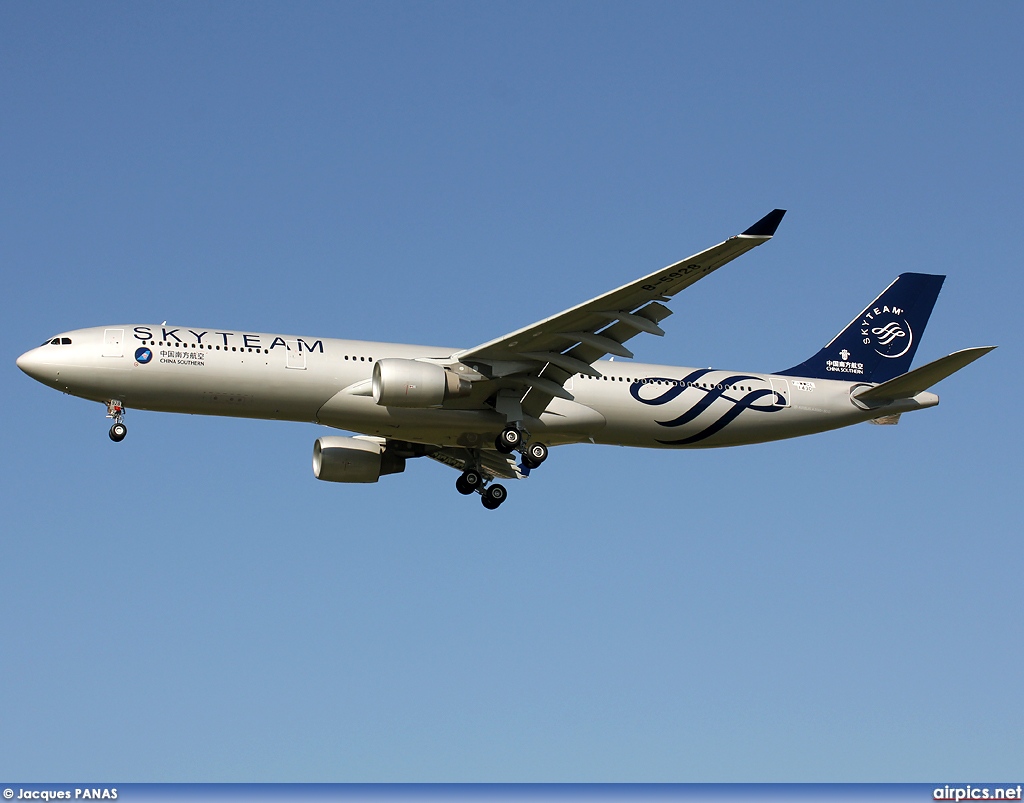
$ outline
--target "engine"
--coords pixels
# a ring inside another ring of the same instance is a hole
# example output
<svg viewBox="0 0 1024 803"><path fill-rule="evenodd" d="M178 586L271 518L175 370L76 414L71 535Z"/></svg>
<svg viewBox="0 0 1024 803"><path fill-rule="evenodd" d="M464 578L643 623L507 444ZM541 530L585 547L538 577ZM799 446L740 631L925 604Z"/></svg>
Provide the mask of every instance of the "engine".
<svg viewBox="0 0 1024 803"><path fill-rule="evenodd" d="M389 453L384 444L374 439L338 436L318 438L314 445L313 456L313 471L316 478L321 480L335 482L367 483L376 482L384 475L403 472L405 468L405 458Z"/></svg>
<svg viewBox="0 0 1024 803"><path fill-rule="evenodd" d="M469 395L471 388L470 382L436 364L404 359L381 359L375 363L372 378L372 395L376 404L389 407L424 408L440 407L445 399Z"/></svg>

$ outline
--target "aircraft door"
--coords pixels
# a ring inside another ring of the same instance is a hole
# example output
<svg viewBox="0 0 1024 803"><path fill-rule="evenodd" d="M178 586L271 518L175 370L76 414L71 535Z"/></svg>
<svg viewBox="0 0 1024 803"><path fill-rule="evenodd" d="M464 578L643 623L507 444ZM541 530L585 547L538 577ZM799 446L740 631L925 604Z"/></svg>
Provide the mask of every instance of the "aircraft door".
<svg viewBox="0 0 1024 803"><path fill-rule="evenodd" d="M286 368L304 370L306 367L306 359L305 354L301 350L298 340L290 340L286 342L287 351L286 354Z"/></svg>
<svg viewBox="0 0 1024 803"><path fill-rule="evenodd" d="M124 329L106 329L104 334L102 357L124 357Z"/></svg>
<svg viewBox="0 0 1024 803"><path fill-rule="evenodd" d="M788 380L779 377L773 376L770 380L772 387L776 394L774 398L774 406L780 408L790 407L790 389Z"/></svg>

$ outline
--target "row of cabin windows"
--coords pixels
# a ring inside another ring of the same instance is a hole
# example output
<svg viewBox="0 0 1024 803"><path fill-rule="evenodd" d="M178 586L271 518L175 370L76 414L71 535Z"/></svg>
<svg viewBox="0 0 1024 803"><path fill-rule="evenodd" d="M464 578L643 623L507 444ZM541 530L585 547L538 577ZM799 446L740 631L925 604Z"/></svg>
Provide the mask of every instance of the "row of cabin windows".
<svg viewBox="0 0 1024 803"><path fill-rule="evenodd" d="M211 345L207 344L205 347L201 344L176 343L160 341L143 341L142 345L174 347L188 349L197 349L220 350L223 348L219 345ZM373 358L364 356L354 356L345 355L344 360L373 362ZM232 352L238 351L252 353L260 353L261 349L257 348L256 349L243 347L229 347ZM57 344L59 339L55 339L48 342L51 344ZM61 339L67 344L71 343L69 338ZM269 349L262 349L263 354L269 354ZM223 350L227 351L228 347L224 345Z"/></svg>
<svg viewBox="0 0 1024 803"><path fill-rule="evenodd" d="M210 345L182 343L166 341L143 341L142 345L179 348L184 349L193 349L222 350L220 345ZM252 353L261 353L268 354L270 350L257 348L235 347L231 347L230 351L236 351ZM228 346L224 345L223 350L228 351Z"/></svg>
<svg viewBox="0 0 1024 803"><path fill-rule="evenodd" d="M647 384L668 385L672 386L695 387L705 389L714 389L746 392L753 391L752 387L745 386L716 384L711 383L693 382L685 382L681 380L655 380L648 379L644 380L635 380ZM611 377L607 376L595 377L583 374L576 375L581 379L592 379L597 380L634 382L631 377Z"/></svg>

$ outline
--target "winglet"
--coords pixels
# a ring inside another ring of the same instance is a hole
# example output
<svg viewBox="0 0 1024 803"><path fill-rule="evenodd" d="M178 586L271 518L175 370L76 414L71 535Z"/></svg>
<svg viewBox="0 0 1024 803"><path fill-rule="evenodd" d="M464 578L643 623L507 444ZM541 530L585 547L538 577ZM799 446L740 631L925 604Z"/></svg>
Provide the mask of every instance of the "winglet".
<svg viewBox="0 0 1024 803"><path fill-rule="evenodd" d="M769 213L746 230L741 234L746 236L773 237L782 220L787 210L780 209L776 209Z"/></svg>

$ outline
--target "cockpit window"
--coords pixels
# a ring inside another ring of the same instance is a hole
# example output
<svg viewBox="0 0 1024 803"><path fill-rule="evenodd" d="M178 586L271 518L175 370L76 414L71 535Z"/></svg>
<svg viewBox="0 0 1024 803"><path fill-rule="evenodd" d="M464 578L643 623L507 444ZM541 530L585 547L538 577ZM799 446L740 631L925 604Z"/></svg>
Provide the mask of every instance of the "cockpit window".
<svg viewBox="0 0 1024 803"><path fill-rule="evenodd" d="M50 346L51 345L58 345L60 344L60 340L59 338L55 338L49 341Z"/></svg>
<svg viewBox="0 0 1024 803"><path fill-rule="evenodd" d="M72 343L71 338L65 337L58 337L45 341L41 346L50 345L71 345Z"/></svg>
<svg viewBox="0 0 1024 803"><path fill-rule="evenodd" d="M67 337L62 337L60 341L62 345L69 345L72 343L71 339Z"/></svg>

